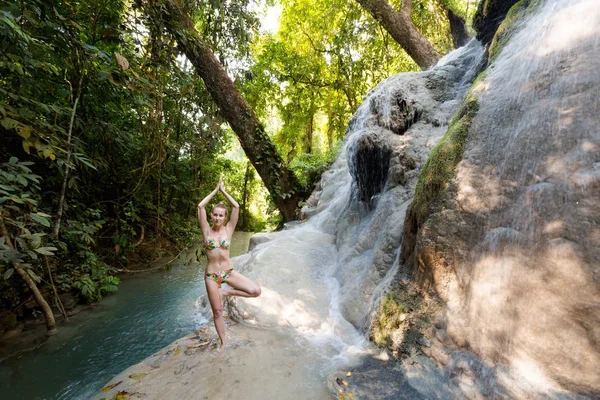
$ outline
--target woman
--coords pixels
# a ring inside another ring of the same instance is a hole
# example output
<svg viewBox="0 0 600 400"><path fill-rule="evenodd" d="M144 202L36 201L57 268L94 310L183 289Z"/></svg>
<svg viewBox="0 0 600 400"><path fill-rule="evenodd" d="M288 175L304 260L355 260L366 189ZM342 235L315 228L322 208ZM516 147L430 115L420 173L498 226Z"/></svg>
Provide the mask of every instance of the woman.
<svg viewBox="0 0 600 400"><path fill-rule="evenodd" d="M229 256L230 241L236 226L239 214L239 204L225 191L222 180L220 178L216 188L198 204L198 217L204 240L208 261L205 273L205 280L206 288L213 315L215 327L221 342L220 352L224 352L226 341L222 296L258 297L262 290L256 283L234 270L232 261ZM212 228L207 221L206 205L220 190L232 206L231 218L227 221L228 212L225 205L221 202L214 206L211 212ZM232 289L221 289L221 283L227 283Z"/></svg>

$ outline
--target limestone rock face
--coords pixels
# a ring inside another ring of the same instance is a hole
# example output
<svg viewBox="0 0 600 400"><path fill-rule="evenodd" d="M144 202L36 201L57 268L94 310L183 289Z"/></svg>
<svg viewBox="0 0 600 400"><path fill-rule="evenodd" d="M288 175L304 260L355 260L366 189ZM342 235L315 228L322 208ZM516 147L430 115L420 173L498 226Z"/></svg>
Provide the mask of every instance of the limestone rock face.
<svg viewBox="0 0 600 400"><path fill-rule="evenodd" d="M564 390L594 398L600 396L600 228L600 99L600 40L600 12L593 2L579 1L556 2L548 0L510 40L488 70L479 99L479 110L470 129L462 160L457 166L454 177L430 211L430 215L418 231L415 248L414 267L422 283L432 286L447 303L445 315L447 333L459 347L470 349L491 365L506 365L513 371L509 374L499 369L491 374L511 388L528 388L509 394L518 397L537 395L561 397Z"/></svg>

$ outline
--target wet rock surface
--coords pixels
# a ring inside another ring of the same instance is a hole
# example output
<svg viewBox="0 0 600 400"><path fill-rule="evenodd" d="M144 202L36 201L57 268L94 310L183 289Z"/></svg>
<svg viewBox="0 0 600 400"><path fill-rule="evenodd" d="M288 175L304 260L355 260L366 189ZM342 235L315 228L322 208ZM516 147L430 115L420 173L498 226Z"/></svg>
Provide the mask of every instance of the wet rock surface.
<svg viewBox="0 0 600 400"><path fill-rule="evenodd" d="M327 385L332 393L336 395L338 399L391 400L414 400L427 399L416 390L409 383L399 364L395 361L385 360L390 357L384 353L384 355L379 357L369 356L365 357L359 366L352 367L347 370L340 370L335 372L328 377Z"/></svg>
<svg viewBox="0 0 600 400"><path fill-rule="evenodd" d="M350 171L353 178L357 185L358 195L361 201L370 203L372 196L381 192L387 180L392 150L389 142L383 135L371 134L367 134L362 136L357 140L354 151L353 159L355 160Z"/></svg>

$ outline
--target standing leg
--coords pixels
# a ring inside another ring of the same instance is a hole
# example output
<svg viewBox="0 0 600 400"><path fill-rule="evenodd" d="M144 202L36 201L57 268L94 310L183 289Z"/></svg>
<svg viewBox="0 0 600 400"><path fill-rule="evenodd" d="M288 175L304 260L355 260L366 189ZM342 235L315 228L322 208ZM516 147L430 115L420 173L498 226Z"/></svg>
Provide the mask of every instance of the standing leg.
<svg viewBox="0 0 600 400"><path fill-rule="evenodd" d="M226 341L225 328L225 324L223 314L223 305L221 300L220 289L218 283L208 277L205 277L205 283L207 292L213 315L214 323L217 333L221 341L221 347L220 352L224 352Z"/></svg>

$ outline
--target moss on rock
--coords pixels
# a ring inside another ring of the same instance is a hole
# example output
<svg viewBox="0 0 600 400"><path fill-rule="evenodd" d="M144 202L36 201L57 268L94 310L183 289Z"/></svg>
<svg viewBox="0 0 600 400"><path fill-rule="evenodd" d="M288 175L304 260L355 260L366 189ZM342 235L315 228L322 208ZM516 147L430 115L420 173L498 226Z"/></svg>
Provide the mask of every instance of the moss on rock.
<svg viewBox="0 0 600 400"><path fill-rule="evenodd" d="M438 315L442 307L439 297L432 292L424 291L408 278L397 282L390 287L388 292L381 299L378 310L371 327L371 340L378 346L390 350L394 358L399 359L409 356L420 349L419 341L433 326L433 318Z"/></svg>
<svg viewBox="0 0 600 400"><path fill-rule="evenodd" d="M477 92L481 86L485 74L480 74L468 94L460 109L451 122L446 134L432 150L419 176L411 209L415 214L418 223L421 224L429 214L434 201L439 198L447 186L449 181L453 178L456 165L461 161L464 146L473 120L478 110Z"/></svg>
<svg viewBox="0 0 600 400"><path fill-rule="evenodd" d="M494 60L515 31L518 22L531 13L540 4L540 0L520 0L511 7L503 21L499 26L493 38L489 48L489 61Z"/></svg>
<svg viewBox="0 0 600 400"><path fill-rule="evenodd" d="M445 135L432 150L430 155L420 173L411 205L407 212L405 219L401 256L402 262L412 264L418 231L430 214L437 201L441 198L454 174L455 168L462 158L464 145L467 139L472 122L478 110L477 94L483 89L483 82L485 78L485 70L478 77L474 82L458 112L453 119Z"/></svg>
<svg viewBox="0 0 600 400"><path fill-rule="evenodd" d="M480 2L477 10L473 18L473 26L477 32L477 39L481 41L484 45L490 43L498 27L509 10L518 0L485 0Z"/></svg>
<svg viewBox="0 0 600 400"><path fill-rule="evenodd" d="M409 311L408 307L400 301L396 294L392 293L385 294L380 303L378 312L372 328L372 337L377 346L384 347L391 347L393 343L392 334L399 329L402 323L405 319Z"/></svg>

